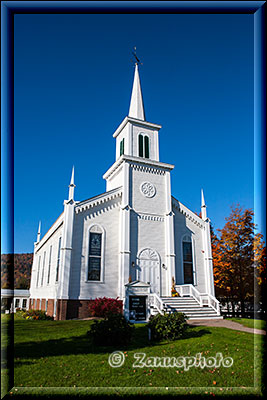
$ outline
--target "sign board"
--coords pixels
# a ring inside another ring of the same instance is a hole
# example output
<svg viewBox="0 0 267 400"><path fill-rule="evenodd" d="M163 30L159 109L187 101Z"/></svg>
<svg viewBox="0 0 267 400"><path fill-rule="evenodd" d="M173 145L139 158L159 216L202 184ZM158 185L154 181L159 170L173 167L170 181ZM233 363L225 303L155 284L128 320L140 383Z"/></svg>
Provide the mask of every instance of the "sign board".
<svg viewBox="0 0 267 400"><path fill-rule="evenodd" d="M146 320L146 297L148 296L129 296L129 319L132 320L138 321L142 321Z"/></svg>

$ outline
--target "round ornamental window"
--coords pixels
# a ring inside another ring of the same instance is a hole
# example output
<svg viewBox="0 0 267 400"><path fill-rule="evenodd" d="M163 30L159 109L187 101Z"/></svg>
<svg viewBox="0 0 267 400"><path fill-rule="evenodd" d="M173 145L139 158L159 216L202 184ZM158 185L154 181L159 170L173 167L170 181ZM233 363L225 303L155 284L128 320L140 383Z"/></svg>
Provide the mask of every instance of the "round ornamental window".
<svg viewBox="0 0 267 400"><path fill-rule="evenodd" d="M148 182L144 182L143 184L142 182L140 189L142 194L146 197L150 198L154 196L156 192L156 188L155 187L152 183Z"/></svg>

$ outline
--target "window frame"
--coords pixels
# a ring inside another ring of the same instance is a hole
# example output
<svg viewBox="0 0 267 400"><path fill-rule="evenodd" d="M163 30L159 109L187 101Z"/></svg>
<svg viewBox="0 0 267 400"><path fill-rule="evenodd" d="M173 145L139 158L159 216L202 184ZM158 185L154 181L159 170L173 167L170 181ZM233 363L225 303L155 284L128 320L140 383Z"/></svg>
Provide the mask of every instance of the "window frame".
<svg viewBox="0 0 267 400"><path fill-rule="evenodd" d="M123 138L120 142L120 156L124 155L125 145L125 139Z"/></svg>
<svg viewBox="0 0 267 400"><path fill-rule="evenodd" d="M143 137L144 137L142 133L139 133L138 138L138 156L143 158L144 156L144 141Z"/></svg>
<svg viewBox="0 0 267 400"><path fill-rule="evenodd" d="M51 268L52 250L52 245L50 245L49 255L48 266L47 284L48 285L50 284L50 280Z"/></svg>
<svg viewBox="0 0 267 400"><path fill-rule="evenodd" d="M149 158L149 146L150 148L149 144L150 144L149 136L145 135L144 138L144 158L150 159Z"/></svg>
<svg viewBox="0 0 267 400"><path fill-rule="evenodd" d="M38 285L39 283L39 279L40 269L41 259L41 255L39 255L38 258L38 262L37 273L36 284L36 288L40 285Z"/></svg>
<svg viewBox="0 0 267 400"><path fill-rule="evenodd" d="M184 285L188 285L191 284L194 286L198 285L197 284L196 274L195 263L195 257L194 244L194 240L190 234L186 234L182 236L181 241L181 255L182 275L182 281ZM191 261L192 267L192 283L185 283L184 278L184 263L191 263L185 260L184 259L184 253L183 244L184 242L191 243L192 263Z"/></svg>
<svg viewBox="0 0 267 400"><path fill-rule="evenodd" d="M46 252L47 251L44 251L43 258L43 265L41 279L41 285L39 286L43 286L44 276L45 266Z"/></svg>
<svg viewBox="0 0 267 400"><path fill-rule="evenodd" d="M150 139L149 135L143 133L139 133L138 136L138 155L139 157L149 159L150 155Z"/></svg>
<svg viewBox="0 0 267 400"><path fill-rule="evenodd" d="M86 243L87 248L86 253L86 261L85 278L85 282L90 283L104 283L104 271L105 261L104 257L105 253L105 240L106 234L104 228L100 225L95 223L91 225L90 225L87 231L86 240L87 245ZM100 280L88 280L89 265L90 249L90 233L97 233L102 235L101 238L101 257L100 268Z"/></svg>
<svg viewBox="0 0 267 400"><path fill-rule="evenodd" d="M60 236L58 240L58 252L57 256L56 273L55 282L58 283L59 281L59 273L61 257L61 246L62 236Z"/></svg>

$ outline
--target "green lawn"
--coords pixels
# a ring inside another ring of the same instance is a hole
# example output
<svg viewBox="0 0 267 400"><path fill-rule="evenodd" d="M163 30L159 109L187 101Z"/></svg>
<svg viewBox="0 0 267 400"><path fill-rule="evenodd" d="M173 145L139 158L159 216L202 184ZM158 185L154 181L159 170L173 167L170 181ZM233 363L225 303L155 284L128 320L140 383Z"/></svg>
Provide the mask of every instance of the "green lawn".
<svg viewBox="0 0 267 400"><path fill-rule="evenodd" d="M251 319L247 318L226 318L229 320L233 320L231 321L237 322L247 327L252 328L266 330L266 321L262 320Z"/></svg>
<svg viewBox="0 0 267 400"><path fill-rule="evenodd" d="M148 340L147 328L145 324L136 325L136 330L132 344L125 348L94 347L86 334L93 321L30 321L15 317L14 335L15 347L15 369L14 374L15 388L11 394L22 393L30 393L35 390L29 387L39 387L43 391L47 391L51 387L70 387L78 394L85 387L93 388L100 387L107 391L106 387L119 388L119 393L140 393L144 386L146 392L176 394L181 391L205 394L205 392L223 394L235 387L247 393L260 393L261 377L261 366L262 336L223 328L197 327L190 327L184 338L173 342L163 342L152 345ZM221 367L217 368L190 368L187 372L183 368L145 367L140 368L131 366L135 362L134 353L144 353L148 356L166 357L193 356L201 352L203 357L215 357L217 353L222 353L223 357L232 357L234 361L230 368ZM125 356L125 362L123 366L118 368L111 368L108 362L109 355L116 350L121 350ZM254 384L254 370L256 388L252 388ZM2 325L6 326L6 318ZM159 387L163 389L154 389Z"/></svg>

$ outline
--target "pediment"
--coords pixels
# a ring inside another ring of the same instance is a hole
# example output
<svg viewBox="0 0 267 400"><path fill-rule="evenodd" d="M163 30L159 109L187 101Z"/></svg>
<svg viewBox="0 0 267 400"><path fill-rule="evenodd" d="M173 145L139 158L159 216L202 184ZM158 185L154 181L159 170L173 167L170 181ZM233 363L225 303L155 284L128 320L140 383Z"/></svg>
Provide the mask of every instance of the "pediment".
<svg viewBox="0 0 267 400"><path fill-rule="evenodd" d="M150 284L148 284L144 282L136 280L136 281L131 282L126 284L125 286L130 287L150 287Z"/></svg>

